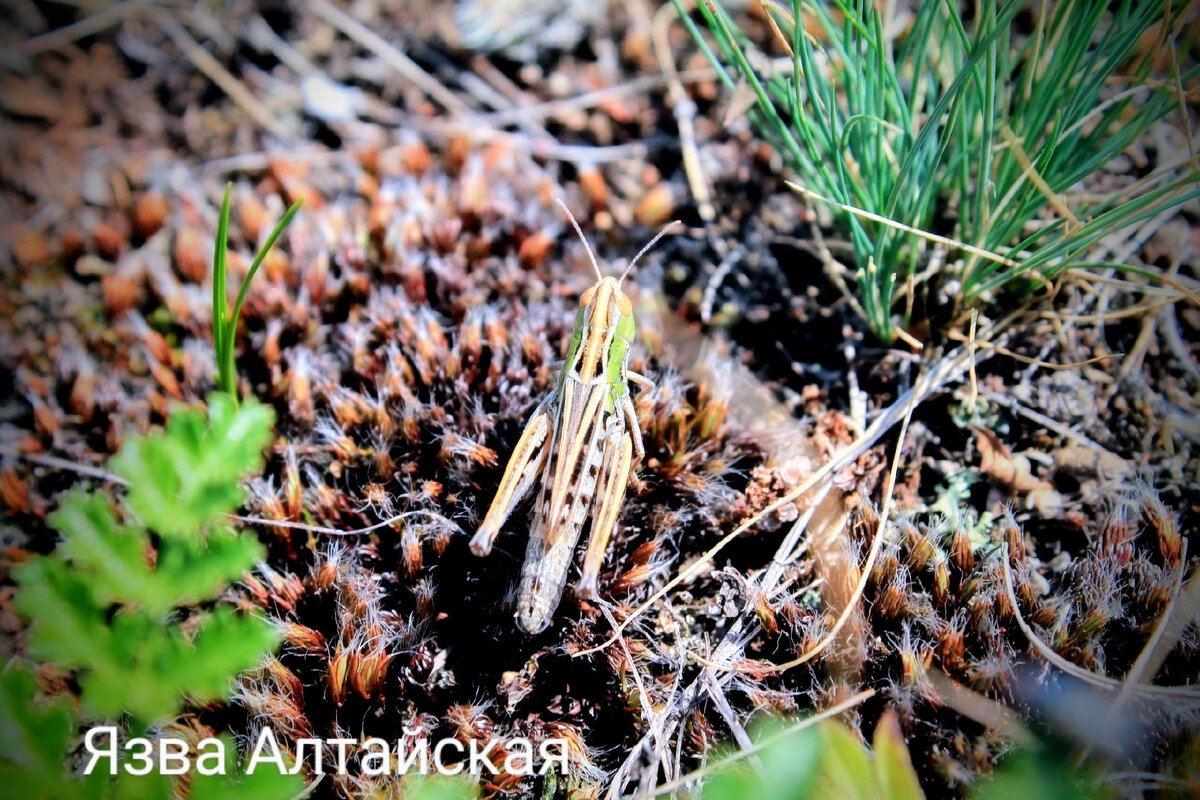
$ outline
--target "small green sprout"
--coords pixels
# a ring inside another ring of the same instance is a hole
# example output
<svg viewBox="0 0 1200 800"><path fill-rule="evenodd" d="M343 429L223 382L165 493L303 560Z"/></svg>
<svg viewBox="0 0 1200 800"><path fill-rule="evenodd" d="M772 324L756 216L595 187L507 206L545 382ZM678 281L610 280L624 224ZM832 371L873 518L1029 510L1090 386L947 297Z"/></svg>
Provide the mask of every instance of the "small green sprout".
<svg viewBox="0 0 1200 800"><path fill-rule="evenodd" d="M257 254L242 282L231 313L228 309L226 290L227 267L226 262L228 231L230 211L230 196L232 184L226 184L218 225L213 267L213 312L212 319L214 347L217 366L217 388L237 399L237 386L234 356L234 341L238 319L250 283L271 248L302 204L302 198L294 202L274 228Z"/></svg>

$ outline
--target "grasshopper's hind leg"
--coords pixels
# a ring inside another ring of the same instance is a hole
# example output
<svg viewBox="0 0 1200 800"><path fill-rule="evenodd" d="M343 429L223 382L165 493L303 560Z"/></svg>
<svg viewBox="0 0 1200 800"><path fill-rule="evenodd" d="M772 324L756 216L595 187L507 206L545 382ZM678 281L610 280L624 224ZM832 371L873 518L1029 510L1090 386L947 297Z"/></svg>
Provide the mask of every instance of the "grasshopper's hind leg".
<svg viewBox="0 0 1200 800"><path fill-rule="evenodd" d="M645 451L640 426L634 405L630 395L626 393L620 401L621 409L625 417L631 437L635 456L637 461L644 461Z"/></svg>
<svg viewBox="0 0 1200 800"><path fill-rule="evenodd" d="M471 550L477 557L489 554L502 526L516 507L539 479L549 451L552 427L548 409L555 394L551 395L538 406L525 428L506 467L496 494L484 519L470 543Z"/></svg>
<svg viewBox="0 0 1200 800"><path fill-rule="evenodd" d="M595 599L598 595L598 575L611 536L615 529L618 516L628 484L634 446L633 437L620 424L609 435L602 474L603 482L596 495L590 536L582 567L582 574L576 588L577 594L584 599Z"/></svg>

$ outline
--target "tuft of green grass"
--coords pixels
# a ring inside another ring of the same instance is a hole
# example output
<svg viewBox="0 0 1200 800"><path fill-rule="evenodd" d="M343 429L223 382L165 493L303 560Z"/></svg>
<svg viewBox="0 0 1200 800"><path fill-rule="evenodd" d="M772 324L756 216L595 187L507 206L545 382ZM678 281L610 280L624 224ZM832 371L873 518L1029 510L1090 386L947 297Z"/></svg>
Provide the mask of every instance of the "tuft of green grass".
<svg viewBox="0 0 1200 800"><path fill-rule="evenodd" d="M1162 81L1151 80L1152 58L1168 41L1184 6L1166 1L1041 3L1031 35L1020 36L1013 25L1025 2L982 3L968 25L955 3L919 3L905 32L896 38L888 32L887 5L863 0L761 1L780 45L790 53L790 69L776 71L717 0L697 3L699 14L716 44L715 51L679 0L672 0L685 24L728 88L752 94L751 123L779 152L800 187L829 203L854 247L860 301L870 327L885 343L894 338L896 287L915 277L929 258L929 240L912 230L930 231L950 216L962 258L945 262L960 305L988 299L1001 287L1027 292L1072 268L1093 266L1080 261L1103 238L1200 195L1197 159L1174 159L1160 152L1157 170L1134 183L1095 196L1071 191L1122 153L1180 103L1177 88L1200 77L1200 65Z"/></svg>
<svg viewBox="0 0 1200 800"><path fill-rule="evenodd" d="M217 369L217 388L237 399L237 380L234 356L234 341L240 312L251 281L271 248L302 205L302 199L296 199L273 229L258 252L241 284L231 312L229 310L226 290L227 266L226 262L230 206L231 184L226 184L219 219L214 252L212 318L213 338Z"/></svg>

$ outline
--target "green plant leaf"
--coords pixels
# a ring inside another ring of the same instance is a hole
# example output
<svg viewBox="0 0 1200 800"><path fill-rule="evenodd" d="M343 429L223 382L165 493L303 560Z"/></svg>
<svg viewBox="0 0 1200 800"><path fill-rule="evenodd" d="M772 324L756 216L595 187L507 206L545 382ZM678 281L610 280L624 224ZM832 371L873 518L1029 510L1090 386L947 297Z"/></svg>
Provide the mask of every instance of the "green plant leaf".
<svg viewBox="0 0 1200 800"><path fill-rule="evenodd" d="M705 783L703 796L704 800L741 800L747 797L753 797L761 788L762 781L744 760L724 768Z"/></svg>
<svg viewBox="0 0 1200 800"><path fill-rule="evenodd" d="M70 754L80 725L65 701L39 698L36 678L20 666L10 665L0 675L0 786L4 786L5 796L51 800L98 800L111 796L109 776L98 772L82 778L70 772ZM163 796L161 782L158 797Z"/></svg>
<svg viewBox="0 0 1200 800"><path fill-rule="evenodd" d="M1179 100L1171 81L1149 82L1153 63L1143 43L1158 30L1176 30L1185 5L1162 1L1109 3L1096 0L1050 5L1031 36L1019 28L1026 4L1015 0L979 6L966 20L957 3L914 3L908 29L901 36L884 35L892 17L886 5L823 0L772 3L763 6L778 25L776 41L792 52L791 70L763 70L768 58L762 42L752 41L718 0L689 5L673 0L683 23L728 90L749 88L755 105L746 113L759 135L777 150L795 183L833 202L832 213L853 247L861 315L885 343L893 337L896 288L919 271L932 249L918 236L845 211L852 206L918 230L931 231L950 207L954 225L950 238L1012 259L1001 264L969 251L944 261L945 283L959 283L959 301L985 300L999 286L1024 292L1023 272L1043 286L1100 239L1188 200L1184 191L1157 195L1139 182L1136 196L1108 191L1095 200L1073 189L1124 152L1166 115L1178 111ZM1051 198L1063 193L1080 225L1059 218ZM1178 181L1194 186L1200 173L1195 164L1178 166ZM1189 65L1177 78L1185 87L1200 77L1200 67ZM702 34L693 17L704 21L715 47Z"/></svg>
<svg viewBox="0 0 1200 800"><path fill-rule="evenodd" d="M812 795L820 764L821 746L819 733L813 727L789 731L777 720L755 727L755 740L770 742L754 757L762 767L755 766L750 757L739 757L716 774L704 785L704 800L741 800L748 797L757 800L801 800Z"/></svg>
<svg viewBox="0 0 1200 800"><path fill-rule="evenodd" d="M106 792L105 796L110 797L114 800L158 800L172 796L170 778L152 771L145 775L132 775L122 772L116 779L111 792Z"/></svg>
<svg viewBox="0 0 1200 800"><path fill-rule="evenodd" d="M1099 785L1089 782L1085 774L1071 768L1071 759L1062 754L1057 758L1044 751L1021 750L1003 760L990 780L979 781L972 786L969 796L972 800L1004 800L1008 798L1055 798L1059 800L1104 800L1115 797L1115 793Z"/></svg>
<svg viewBox="0 0 1200 800"><path fill-rule="evenodd" d="M279 632L264 618L240 614L228 606L217 608L202 625L192 644L194 652L186 664L181 660L173 665L179 683L193 700L202 703L229 696L232 678L258 664L264 654L273 651L279 642Z"/></svg>
<svg viewBox="0 0 1200 800"><path fill-rule="evenodd" d="M160 597L170 597L173 606L199 603L215 596L226 586L239 579L265 557L265 549L254 537L240 534L228 526L212 527L205 540L191 539L164 540L160 546L154 575Z"/></svg>
<svg viewBox="0 0 1200 800"><path fill-rule="evenodd" d="M205 539L194 537L162 540L151 565L149 538L143 528L120 524L106 496L75 490L49 519L51 525L64 536L55 557L70 561L71 572L89 589L94 605L101 611L116 603L143 608L153 617L162 617L174 607L202 602L216 595L221 588L251 569L263 556L263 547L251 537L241 536L229 526L214 526Z"/></svg>
<svg viewBox="0 0 1200 800"><path fill-rule="evenodd" d="M231 396L215 394L207 422L197 409L177 409L164 433L131 440L112 464L131 484L126 503L161 537L154 548L147 528L124 519L106 495L77 491L70 493L49 521L63 538L54 553L33 558L12 570L18 589L13 606L32 622L26 640L27 654L78 671L81 713L37 701L34 676L18 668L0 674L0 785L22 797L58 800L157 800L172 793L172 778L161 775L93 775L80 779L71 772L74 743L84 719L126 719L125 728L144 732L148 724L176 717L188 699L202 704L229 695L234 675L256 665L278 643L277 633L267 621L221 606L212 611L178 613L180 609L210 601L263 555L256 538L239 534L215 519L241 502L241 476L262 466L261 452L271 438L272 411L253 402L239 408ZM298 794L303 784L296 776L272 775L269 770L260 775L203 782L212 797L283 798Z"/></svg>
<svg viewBox="0 0 1200 800"><path fill-rule="evenodd" d="M75 489L49 518L50 525L64 536L55 557L69 560L79 577L85 577L95 606L101 609L118 602L136 603L159 610L161 593L147 590L154 588L154 575L149 565L147 536L143 529L122 525L116 518L108 497Z"/></svg>
<svg viewBox="0 0 1200 800"><path fill-rule="evenodd" d="M27 798L38 798L42 800L107 800L112 797L109 776L94 774L81 780L67 773L62 765L54 769L42 770L30 770L14 766L0 758L0 786L4 787L6 797ZM160 791L157 797L164 797L164 793ZM63 753L61 758L66 759L68 754Z"/></svg>
<svg viewBox="0 0 1200 800"><path fill-rule="evenodd" d="M869 800L885 796L876 780L870 754L856 735L843 725L827 722L820 725L821 774L817 796L834 800Z"/></svg>
<svg viewBox="0 0 1200 800"><path fill-rule="evenodd" d="M820 740L817 731L812 728L806 728L788 734L765 749L761 757L766 783L763 794L757 795L768 800L793 800L809 796L817 778L820 755Z"/></svg>
<svg viewBox="0 0 1200 800"><path fill-rule="evenodd" d="M146 534L140 529L119 525L105 497L78 493L69 496L52 520L66 537L55 554L36 558L13 570L20 589L15 599L16 609L32 621L28 642L29 654L79 671L85 709L96 718L115 717L126 711L145 721L175 716L185 694L202 701L227 695L230 676L250 667L276 644L275 632L264 620L239 616L229 607L205 616L192 638L186 637L178 624L163 625L163 617L172 609L213 598L225 584L249 570L261 553L261 545L251 537L239 536L226 526L215 528L205 541L198 538L162 541L157 569L150 569L145 556Z"/></svg>
<svg viewBox="0 0 1200 800"><path fill-rule="evenodd" d="M195 776L189 796L189 800L287 800L301 794L304 789L304 781L300 776L281 773L273 768L258 768L252 776L243 774L229 775Z"/></svg>
<svg viewBox="0 0 1200 800"><path fill-rule="evenodd" d="M201 703L229 697L233 676L254 666L277 642L277 633L264 619L239 615L230 607L217 608L199 624L197 633L189 640L178 626L161 627L159 623L142 612L120 613L112 622L106 647L109 663L119 664L120 668L94 669L80 677L85 710L96 718L113 717L124 711L145 722L169 719L177 714L185 696Z"/></svg>
<svg viewBox="0 0 1200 800"><path fill-rule="evenodd" d="M214 249L212 285L213 289L212 308L212 334L217 367L216 384L219 389L237 402L237 380L234 356L234 341L241 310L252 280L270 250L302 205L303 199L297 199L288 209L266 238L244 277L238 291L232 311L229 310L226 291L227 271L227 248L232 184L227 182L222 201Z"/></svg>
<svg viewBox="0 0 1200 800"><path fill-rule="evenodd" d="M167 719L177 714L184 694L201 701L227 696L230 676L251 667L277 643L276 633L265 620L239 615L230 607L219 608L198 625L196 635L189 641L178 625L163 626L159 617L139 608L121 607L108 622L104 608L95 604L87 581L63 562L48 556L23 564L15 574L21 589L15 601L19 611L33 620L28 641L30 654L82 672L83 706L95 718L115 717L126 711L143 720ZM242 544L226 538L237 561L233 563L204 563L191 578L175 588L181 594L197 592L200 584L211 585L232 566L241 568L246 554L253 554L258 543ZM164 580L157 591L165 597L171 588Z"/></svg>
<svg viewBox="0 0 1200 800"><path fill-rule="evenodd" d="M236 762L237 749L231 736L222 734L221 739L225 744L225 775L203 775L197 772L193 773L188 800L288 800L301 794L304 789L304 781L300 776L280 772L274 767L258 767L252 775L247 775L238 769Z"/></svg>
<svg viewBox="0 0 1200 800"><path fill-rule="evenodd" d="M108 652L106 645L107 630L104 609L94 603L90 586L84 577L70 570L66 562L53 557L41 557L22 564L12 572L21 589L14 598L15 609L32 622L27 638L28 655L48 661L74 667L93 668L114 667L106 659Z"/></svg>
<svg viewBox="0 0 1200 800"><path fill-rule="evenodd" d="M463 779L446 776L434 776L432 777L422 777L410 784L406 781L403 797L407 800L473 800L479 796L478 787Z"/></svg>
<svg viewBox="0 0 1200 800"><path fill-rule="evenodd" d="M71 713L61 704L35 704L37 685L34 676L21 667L11 667L0 674L0 757L21 769L43 774L64 773L62 758L75 731Z"/></svg>
<svg viewBox="0 0 1200 800"><path fill-rule="evenodd" d="M197 409L175 408L164 436L149 436L130 440L111 462L111 468L131 485L125 502L147 527L167 537L193 536L221 514L233 511L241 502L244 494L239 481L244 475L261 470L262 452L272 438L273 412L267 407L252 401L239 406L230 395L215 392L209 398L209 420Z"/></svg>
<svg viewBox="0 0 1200 800"><path fill-rule="evenodd" d="M896 800L924 800L924 794L912 765L910 756L894 713L889 711L885 713L876 726L873 742L875 774L881 790L881 796Z"/></svg>

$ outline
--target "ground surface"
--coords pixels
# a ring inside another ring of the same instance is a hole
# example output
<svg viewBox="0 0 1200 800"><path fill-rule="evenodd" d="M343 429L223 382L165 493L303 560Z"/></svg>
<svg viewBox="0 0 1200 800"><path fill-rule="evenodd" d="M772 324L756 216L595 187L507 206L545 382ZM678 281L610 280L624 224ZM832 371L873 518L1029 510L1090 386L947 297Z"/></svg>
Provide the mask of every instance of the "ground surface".
<svg viewBox="0 0 1200 800"><path fill-rule="evenodd" d="M238 276L289 201L306 203L250 290L239 335L242 390L274 405L279 421L266 472L252 482L246 515L351 530L420 510L369 534L342 536L256 525L271 558L229 597L265 609L287 626L279 661L244 682L239 704L197 712L202 723L243 733L266 720L290 737L399 736L403 726L443 735L568 736L575 744L569 788L597 793L615 780L628 791L690 770L758 715L824 708L867 687L877 694L846 718L869 732L885 707L897 709L926 790L961 789L1007 746L941 700L924 675L931 669L1037 717L1072 716L1042 696L1059 684L1016 624L998 544L1009 542L1021 613L1066 661L1119 679L1137 657L1177 587L1179 544L1200 520L1196 356L1200 309L1132 281L1069 280L1007 327L970 382L964 369L916 409L901 458L890 523L861 602L831 649L783 674L766 669L810 650L834 624L839 587L853 586L876 532L874 512L897 440L895 427L837 473L832 496L848 514L827 543L795 551L766 594L761 581L799 510L785 504L626 628L623 642L577 658L613 631L600 606L566 597L550 630L532 639L516 629L511 605L525 534L521 523L483 560L466 548L529 412L552 387L590 266L553 198L567 201L609 269L624 263L669 218L686 226L644 259L635 278L640 340L631 364L658 384L637 401L648 450L601 577L602 595L618 619L853 439L967 331L925 286L911 332L926 350L882 348L846 302L839 237L782 185L778 163L741 120L722 124L726 105L679 25L671 26L669 55L697 106L696 141L717 219L708 222L682 167L676 110L659 76L649 4L614 5L612 21L498 52L468 49L449 12L414 4L355 6L359 26L329 5L231 3L218 19L197 6L131 10L93 35L32 38L78 19L69 6L16 5L0 100L0 196L5 262L0 335L3 537L7 547L45 552L54 545L44 519L64 490L91 477L47 464L46 456L100 469L126 436L162 425L172 402L199 403L213 388L209 269L221 189L233 181L232 271ZM1196 207L1146 228L1127 257L1197 277ZM1195 680L1200 640L1191 627L1156 677L1164 685ZM1180 735L1139 740L1138 765L1171 773ZM353 775L323 785L327 793L362 794L370 781ZM488 789L538 795L543 784L507 776ZM1113 170L1137 171L1159 155L1151 142ZM21 650L21 622L0 616L6 651ZM1127 713L1173 726L1178 718L1140 707ZM1017 301L1003 297L983 315L996 320Z"/></svg>

